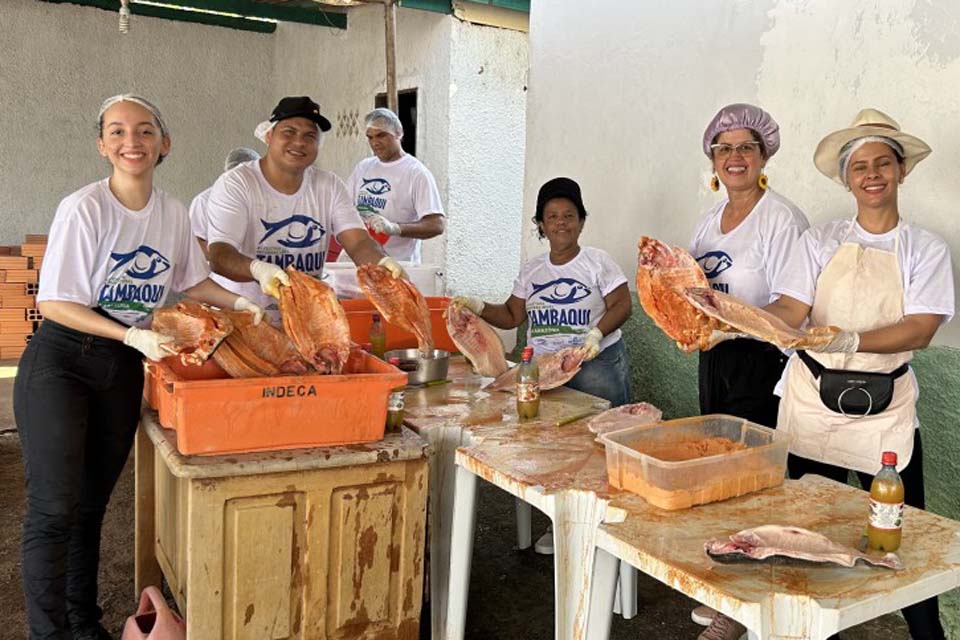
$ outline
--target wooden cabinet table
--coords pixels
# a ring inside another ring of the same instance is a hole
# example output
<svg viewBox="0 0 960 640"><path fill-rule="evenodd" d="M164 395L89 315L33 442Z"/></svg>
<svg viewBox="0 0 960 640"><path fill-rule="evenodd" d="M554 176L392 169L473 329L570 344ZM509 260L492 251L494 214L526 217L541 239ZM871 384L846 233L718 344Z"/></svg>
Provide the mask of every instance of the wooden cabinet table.
<svg viewBox="0 0 960 640"><path fill-rule="evenodd" d="M182 456L175 447L175 432L161 428L154 411L143 413L136 443L136 588L160 582L161 572L186 618L190 640L376 639L383 640L417 638L422 597L428 475L427 463L428 445L409 429L369 444L217 456Z"/></svg>

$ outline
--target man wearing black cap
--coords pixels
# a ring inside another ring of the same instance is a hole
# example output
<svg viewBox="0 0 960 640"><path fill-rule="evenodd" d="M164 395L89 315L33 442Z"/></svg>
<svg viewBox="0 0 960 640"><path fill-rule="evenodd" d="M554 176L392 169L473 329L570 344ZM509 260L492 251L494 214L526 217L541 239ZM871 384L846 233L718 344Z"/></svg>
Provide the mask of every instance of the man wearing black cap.
<svg viewBox="0 0 960 640"><path fill-rule="evenodd" d="M331 128L330 122L320 114L319 106L308 97L285 97L277 104L268 120L257 127L255 135L268 145L263 159L242 164L219 178L212 189L209 201L209 260L214 271L232 281L231 290L252 300L266 309L274 321L280 319L277 301L280 285L290 285L284 268L291 266L317 278L321 277L327 249L332 234L356 264L377 263L390 270L394 277L406 276L399 264L385 254L367 232L341 179L334 174L314 167L322 134Z"/></svg>

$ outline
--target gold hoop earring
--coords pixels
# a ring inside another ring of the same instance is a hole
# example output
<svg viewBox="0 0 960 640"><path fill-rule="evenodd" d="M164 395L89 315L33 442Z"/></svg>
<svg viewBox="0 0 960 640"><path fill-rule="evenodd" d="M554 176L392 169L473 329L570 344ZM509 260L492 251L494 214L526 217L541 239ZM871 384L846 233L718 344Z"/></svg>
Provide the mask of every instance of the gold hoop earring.
<svg viewBox="0 0 960 640"><path fill-rule="evenodd" d="M758 185L761 190L766 190L768 187L769 181L767 176L763 173L761 173L758 179Z"/></svg>
<svg viewBox="0 0 960 640"><path fill-rule="evenodd" d="M713 192L718 192L720 188L720 182L718 176L714 174L709 183L710 187Z"/></svg>

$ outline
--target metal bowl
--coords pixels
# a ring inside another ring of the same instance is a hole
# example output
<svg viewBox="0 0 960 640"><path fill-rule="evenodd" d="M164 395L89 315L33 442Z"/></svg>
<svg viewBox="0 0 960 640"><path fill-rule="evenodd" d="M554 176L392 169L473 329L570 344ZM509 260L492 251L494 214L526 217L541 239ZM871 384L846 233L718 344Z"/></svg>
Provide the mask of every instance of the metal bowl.
<svg viewBox="0 0 960 640"><path fill-rule="evenodd" d="M396 357L400 360L398 367L403 371L408 373L408 384L413 385L426 383L446 379L449 362L449 352L442 350L433 350L427 358L422 357L419 349L405 349L391 350L384 353L384 360Z"/></svg>

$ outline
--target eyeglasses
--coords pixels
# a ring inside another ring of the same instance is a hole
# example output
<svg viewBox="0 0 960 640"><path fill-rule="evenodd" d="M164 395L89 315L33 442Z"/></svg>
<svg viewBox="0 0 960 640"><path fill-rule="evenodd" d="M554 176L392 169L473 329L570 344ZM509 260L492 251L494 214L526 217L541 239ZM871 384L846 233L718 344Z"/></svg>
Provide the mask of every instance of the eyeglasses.
<svg viewBox="0 0 960 640"><path fill-rule="evenodd" d="M719 143L710 145L714 157L723 158L730 156L732 152L736 151L740 155L744 157L749 156L759 151L760 146L760 142L756 141L744 142L734 145L726 143Z"/></svg>

